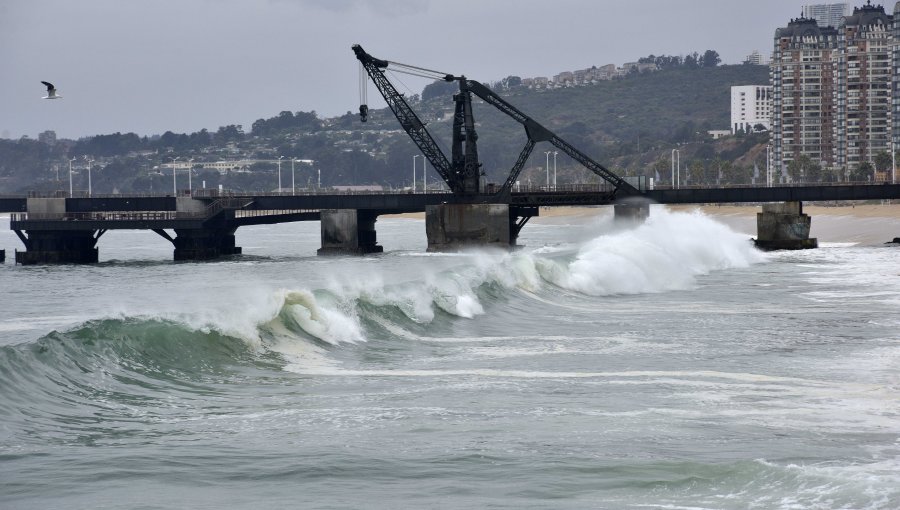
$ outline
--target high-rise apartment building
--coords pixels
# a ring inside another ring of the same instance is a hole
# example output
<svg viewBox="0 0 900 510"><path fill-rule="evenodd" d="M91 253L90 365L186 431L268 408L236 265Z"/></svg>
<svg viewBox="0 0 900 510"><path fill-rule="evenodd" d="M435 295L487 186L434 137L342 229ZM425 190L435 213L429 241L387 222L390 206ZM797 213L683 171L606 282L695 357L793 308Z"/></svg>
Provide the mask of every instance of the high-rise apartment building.
<svg viewBox="0 0 900 510"><path fill-rule="evenodd" d="M853 169L865 161L871 162L875 154L882 151L890 152L890 142L892 110L892 63L894 39L893 34L893 16L886 14L882 6L868 4L855 10L851 16L846 17L839 31L839 52L835 54L836 91L837 95L835 122L836 156L836 168Z"/></svg>
<svg viewBox="0 0 900 510"><path fill-rule="evenodd" d="M892 149L895 150L900 146L900 2L896 2L893 13L894 23L892 32L895 49L892 55Z"/></svg>
<svg viewBox="0 0 900 510"><path fill-rule="evenodd" d="M772 99L772 87L761 85L748 85L744 86L731 86L731 133L734 134L740 131L747 132L753 131L756 127L760 125L767 130L771 129Z"/></svg>
<svg viewBox="0 0 900 510"><path fill-rule="evenodd" d="M804 154L839 178L845 178L862 163L874 161L874 156L883 151L890 152L892 138L900 135L895 124L900 113L900 82L900 55L897 48L900 43L900 28L895 23L899 18L868 2L865 6L856 8L835 27L821 25L814 19L806 17L791 20L787 27L776 29L773 58L770 64L773 100L771 140L773 147L773 162L784 173L792 161ZM893 10L900 10L900 1Z"/></svg>
<svg viewBox="0 0 900 510"><path fill-rule="evenodd" d="M785 171L790 162L804 154L824 166L833 166L834 160L833 150L834 94L833 53L838 51L838 31L832 27L820 27L815 20L808 18L792 19L787 27L777 29L775 35L773 58L770 65L773 90L772 140L776 167Z"/></svg>
<svg viewBox="0 0 900 510"><path fill-rule="evenodd" d="M831 4L817 4L807 5L802 8L802 18L814 19L820 27L830 26L836 28L839 26L845 16L852 15L851 7L849 3L835 3Z"/></svg>

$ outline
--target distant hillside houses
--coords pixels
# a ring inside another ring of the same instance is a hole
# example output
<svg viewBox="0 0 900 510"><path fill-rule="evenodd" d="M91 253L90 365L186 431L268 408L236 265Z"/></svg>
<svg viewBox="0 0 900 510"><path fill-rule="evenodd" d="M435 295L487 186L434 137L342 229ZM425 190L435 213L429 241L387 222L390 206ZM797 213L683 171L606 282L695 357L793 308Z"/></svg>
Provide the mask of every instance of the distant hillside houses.
<svg viewBox="0 0 900 510"><path fill-rule="evenodd" d="M548 89L589 85L622 77L634 72L645 72L658 71L658 66L654 63L648 63L628 62L617 68L615 64L608 64L600 67L594 66L590 68L573 71L564 71L550 78L545 77L523 78L522 85L531 89Z"/></svg>

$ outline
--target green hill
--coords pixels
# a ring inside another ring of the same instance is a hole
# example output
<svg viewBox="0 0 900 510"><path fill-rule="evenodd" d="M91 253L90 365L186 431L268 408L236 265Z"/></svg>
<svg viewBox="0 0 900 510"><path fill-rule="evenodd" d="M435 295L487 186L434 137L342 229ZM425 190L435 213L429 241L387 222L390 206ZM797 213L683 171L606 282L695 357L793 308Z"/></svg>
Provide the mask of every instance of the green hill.
<svg viewBox="0 0 900 510"><path fill-rule="evenodd" d="M243 173L224 173L197 169L194 180L237 190L273 190L278 157L314 160L316 168L303 166L297 180L305 186L321 177L323 186L342 184L379 184L389 187L410 186L412 157L419 152L388 109L371 110L369 122L361 123L357 114L351 113L334 118L320 118L313 112L281 112L276 116L254 122L249 133L236 124L188 134L165 133L159 136L142 137L132 133L118 133L46 143L32 139L0 140L0 194L68 188L66 178L56 179L57 172L64 175L70 158L77 158L75 189L86 189L86 176L77 171L87 156L95 161L94 192L140 192L171 189L171 178L159 172L160 165L174 160L212 161L249 158L264 160ZM623 78L585 86L545 90L489 84L508 101L600 163L619 174L657 176L667 183L672 148L680 149L683 181L747 183L754 164L764 166L766 135L746 135L713 141L706 131L730 127L730 86L768 83L768 67L743 65L693 68L679 67L653 72L631 74ZM474 106L479 138L479 155L490 182L503 182L526 141L523 127L492 107L476 100ZM453 110L452 89L420 101L418 94L410 98L410 104L448 154ZM542 183L546 177L544 151L555 149L547 143L537 145L519 180ZM559 183L596 181L596 177L560 153L558 159ZM428 182L436 185L434 173Z"/></svg>

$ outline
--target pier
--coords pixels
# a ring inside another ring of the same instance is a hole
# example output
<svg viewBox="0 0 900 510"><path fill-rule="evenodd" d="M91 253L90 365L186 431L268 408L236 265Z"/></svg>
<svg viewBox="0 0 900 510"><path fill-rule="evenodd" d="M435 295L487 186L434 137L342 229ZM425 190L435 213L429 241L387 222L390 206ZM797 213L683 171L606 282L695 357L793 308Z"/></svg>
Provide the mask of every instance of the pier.
<svg viewBox="0 0 900 510"><path fill-rule="evenodd" d="M173 244L173 260L210 260L242 253L235 241L235 231L242 226L300 221L320 221L322 236L318 254L369 254L383 251L377 240L377 220L380 215L419 212L426 213L426 233L429 251L459 250L470 246L515 246L520 231L532 217L538 216L541 207L616 205L615 213L618 218L645 219L650 204L701 204L754 203L765 204L759 215L757 244L763 249L798 249L816 246L808 237L811 219L802 212L802 202L900 199L900 184L658 189L617 197L613 186L604 184L516 190L506 193L461 196L450 192L420 193L316 193L306 194L197 192L191 195L62 197L5 197L0 200L0 212L11 212L10 225L26 249L14 252L16 264L93 263L98 261L97 242L105 232L114 229L151 230Z"/></svg>

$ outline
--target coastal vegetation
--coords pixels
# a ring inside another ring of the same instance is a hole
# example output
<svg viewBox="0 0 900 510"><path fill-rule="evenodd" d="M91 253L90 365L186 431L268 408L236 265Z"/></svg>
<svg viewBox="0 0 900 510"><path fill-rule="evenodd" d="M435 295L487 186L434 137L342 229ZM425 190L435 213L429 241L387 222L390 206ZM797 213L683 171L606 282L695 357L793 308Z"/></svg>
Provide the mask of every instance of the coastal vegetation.
<svg viewBox="0 0 900 510"><path fill-rule="evenodd" d="M295 173L298 189L317 185L320 174L322 186L375 184L395 189L410 185L412 157L419 153L387 108L373 109L366 124L353 112L325 119L315 112L287 111L253 122L249 130L238 124L190 133L166 133L149 136L127 133L102 134L74 140L47 138L0 139L0 193L68 189L68 165L72 163L76 189L86 189L85 166L92 159L94 192L147 192L172 189L171 162L239 160L256 161L241 171L194 170L194 183L240 190L270 190L276 188L277 159L282 158L282 173L293 158L314 162L296 166ZM624 175L645 175L666 183L670 180L672 149L678 149L682 184L749 183L765 163L766 133L741 134L714 140L708 131L729 129L730 86L768 83L768 67L752 65L719 66L715 51L683 57L649 56L640 61L658 64L659 72L632 72L624 77L588 85L548 89L526 88L519 77L511 76L488 85L514 105L611 170ZM503 182L526 140L521 126L490 106L475 102L480 157L489 181ZM448 154L453 108L453 83L436 82L407 99ZM556 149L548 144L538 144L520 177L522 183L542 184L546 177L546 151ZM558 183L592 182L597 178L559 152L556 164ZM437 176L432 172L428 184L439 185Z"/></svg>

